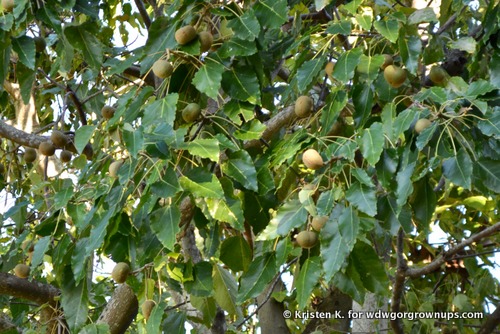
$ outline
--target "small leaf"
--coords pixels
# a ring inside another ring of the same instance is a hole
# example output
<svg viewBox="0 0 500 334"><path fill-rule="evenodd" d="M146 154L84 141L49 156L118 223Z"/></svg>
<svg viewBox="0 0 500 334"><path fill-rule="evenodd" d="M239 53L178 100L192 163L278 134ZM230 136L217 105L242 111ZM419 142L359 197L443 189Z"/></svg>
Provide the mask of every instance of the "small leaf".
<svg viewBox="0 0 500 334"><path fill-rule="evenodd" d="M256 297L263 292L267 285L275 275L278 269L276 265L275 254L274 252L269 252L254 259L245 273L241 276L237 300L240 304L251 298Z"/></svg>
<svg viewBox="0 0 500 334"><path fill-rule="evenodd" d="M318 281L321 274L321 266L320 257L316 256L308 258L301 267L299 275L296 282L298 308L303 309L306 305L311 296L312 292Z"/></svg>
<svg viewBox="0 0 500 334"><path fill-rule="evenodd" d="M412 13L408 18L408 24L412 25L417 24L424 22L435 22L437 21L437 17L433 9L434 8L430 8L426 7L428 8L419 9Z"/></svg>
<svg viewBox="0 0 500 334"><path fill-rule="evenodd" d="M44 256L49 247L51 241L51 237L50 236L46 236L44 237L43 237L37 241L34 247L33 256L31 262L31 268L32 270L39 266L43 261Z"/></svg>
<svg viewBox="0 0 500 334"><path fill-rule="evenodd" d="M399 24L397 20L395 20L389 19L391 20L383 21L375 21L373 24L375 29L383 36L393 43L396 43L399 33Z"/></svg>
<svg viewBox="0 0 500 334"><path fill-rule="evenodd" d="M470 37L464 37L454 41L450 42L449 44L451 48L460 50L465 51L471 54L473 54L476 52L477 44L476 40L474 38Z"/></svg>
<svg viewBox="0 0 500 334"><path fill-rule="evenodd" d="M419 62L420 56L422 49L422 43L420 37L415 35L407 36L409 35L402 30L400 32L400 37L398 41L399 49L401 57L407 69L410 73L415 74L418 69Z"/></svg>
<svg viewBox="0 0 500 334"><path fill-rule="evenodd" d="M327 33L332 34L339 34L348 35L351 33L352 29L350 20L345 20L338 22L336 22L330 25L326 30Z"/></svg>
<svg viewBox="0 0 500 334"><path fill-rule="evenodd" d="M447 159L443 163L443 172L444 176L452 182L467 189L471 190L471 175L473 167L472 166L472 162L469 155L464 149L460 149L457 153L457 155Z"/></svg>
<svg viewBox="0 0 500 334"><path fill-rule="evenodd" d="M157 100L152 103L147 105L144 110L144 116L142 119L142 125L146 128L152 125L156 125L160 122L164 122L169 125L173 127L176 115L176 107L179 96L177 93L172 93L159 100Z"/></svg>
<svg viewBox="0 0 500 334"><path fill-rule="evenodd" d="M220 260L229 267L232 271L243 271L247 270L250 263L252 259L252 253L247 241L241 236L235 236L227 239L222 243L220 250Z"/></svg>
<svg viewBox="0 0 500 334"><path fill-rule="evenodd" d="M411 177L413 173L416 163L412 162L403 170L399 171L396 176L397 188L396 195L397 193L397 202L398 208L397 215L399 215L400 210L404 204L406 204L408 198L413 191L413 187Z"/></svg>
<svg viewBox="0 0 500 334"><path fill-rule="evenodd" d="M410 126L415 118L417 113L415 109L409 108L399 114L394 121L393 125L392 126L392 132L390 137L392 141L398 140L396 139L404 133L402 132L404 132L409 129Z"/></svg>
<svg viewBox="0 0 500 334"><path fill-rule="evenodd" d="M123 127L122 135L127 149L132 157L136 158L139 151L142 150L144 143L143 128L140 126L134 129L129 123L125 123Z"/></svg>
<svg viewBox="0 0 500 334"><path fill-rule="evenodd" d="M363 78L368 81L372 81L376 79L380 72L380 67L384 62L384 57L381 55L370 56L362 55L358 66L357 71L363 75Z"/></svg>
<svg viewBox="0 0 500 334"><path fill-rule="evenodd" d="M175 205L171 204L161 208L152 213L150 225L155 234L164 247L170 250L172 250L176 241L176 236L180 229L179 225L181 216L180 209Z"/></svg>

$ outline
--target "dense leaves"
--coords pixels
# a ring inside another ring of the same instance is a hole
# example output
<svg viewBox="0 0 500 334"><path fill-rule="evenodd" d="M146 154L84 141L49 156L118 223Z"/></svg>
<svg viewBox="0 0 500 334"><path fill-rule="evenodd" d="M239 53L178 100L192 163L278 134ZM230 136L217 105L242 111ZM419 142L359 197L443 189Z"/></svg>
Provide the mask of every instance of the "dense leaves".
<svg viewBox="0 0 500 334"><path fill-rule="evenodd" d="M115 287L109 276L113 263L126 262L133 269L126 281L141 303L152 298L157 303L148 319L138 314L127 328L132 333L185 333L188 322L198 334L222 325L232 332L259 330L269 332L275 328L256 318L267 300L291 312L321 309L333 291L361 304L370 297L379 300L381 309L392 296L391 307L411 311L474 311L490 313L490 306L498 301L498 279L489 271L499 238L493 232L461 249L428 272L410 278L411 270L431 267L427 264L466 238L483 232L498 223L500 183L500 75L498 2L482 0L470 3L455 0L415 7L404 1L258 1L228 2L194 1L22 1L0 14L0 134L4 138L0 144L0 199L5 203L0 224L0 271L9 273L19 262L31 265L30 281L54 286L62 294L50 307L61 307L60 322L76 333L108 333L110 325L97 322ZM1 295L0 310L18 327L34 332L44 327L42 306ZM22 153L46 140L54 130L63 131L70 142L63 148L75 154L65 165L59 159L61 147L51 159L39 154L35 161L26 163ZM462 333L470 333L484 322L478 319L404 321L406 333L436 333L457 325ZM352 330L335 324L293 318L276 320L291 333L308 333L325 326L323 333ZM302 249L295 239L298 233L311 230L313 217L326 216L326 225L317 232L318 241ZM197 34L191 42L180 45L176 30L189 25L214 37L207 52ZM406 74L402 85L390 86L383 72L389 60ZM314 103L311 114L299 119L293 111L296 98L309 95ZM159 58L172 62L173 73L163 81L150 70ZM308 149L318 150L323 164L313 170L304 165L301 155ZM202 112L191 123L182 116L183 108L197 102ZM434 65L446 72L444 80L434 83L428 75ZM104 105L115 108L111 118L102 117L101 110ZM371 332L387 330L388 323L372 324ZM414 126L422 118L430 125L422 129ZM13 133L10 124L23 132Z"/></svg>

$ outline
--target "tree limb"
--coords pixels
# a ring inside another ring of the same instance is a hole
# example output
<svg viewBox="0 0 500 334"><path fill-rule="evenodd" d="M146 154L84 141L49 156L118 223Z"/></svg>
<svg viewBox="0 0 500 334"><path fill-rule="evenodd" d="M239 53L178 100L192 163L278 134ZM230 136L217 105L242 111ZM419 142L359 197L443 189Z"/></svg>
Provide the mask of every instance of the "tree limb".
<svg viewBox="0 0 500 334"><path fill-rule="evenodd" d="M394 281L392 297L391 304L391 312L400 312L400 304L403 296L404 290L404 284L406 277L406 272L408 268L407 263L403 255L404 239L404 231L400 228L397 239L397 267L396 276ZM403 325L401 319L395 319L391 321L391 325L393 329L396 334L404 334Z"/></svg>
<svg viewBox="0 0 500 334"><path fill-rule="evenodd" d="M294 111L294 105L287 107L272 118L266 123L266 128L262 134L261 139L257 140L253 140L245 143L245 148L247 149L252 148L256 148L261 146L263 142L269 141L275 133L276 133L282 128L297 118Z"/></svg>
<svg viewBox="0 0 500 334"><path fill-rule="evenodd" d="M496 309L492 314L488 316L486 320L482 325L479 331L478 330L478 334L485 334L492 333L495 329L496 327L500 325L500 308L498 305Z"/></svg>
<svg viewBox="0 0 500 334"><path fill-rule="evenodd" d="M437 257L429 264L421 268L412 268L408 269L405 273L407 277L413 278L417 278L424 275L431 273L437 270L447 261L451 259L454 255L458 253L466 247L470 245L475 242L492 235L500 231L500 222L499 222L471 236Z"/></svg>
<svg viewBox="0 0 500 334"><path fill-rule="evenodd" d="M41 136L33 134L27 133L3 122L4 121L0 121L0 137L8 139L20 145L27 147L38 148L39 144L44 141L48 140L48 137Z"/></svg>
<svg viewBox="0 0 500 334"><path fill-rule="evenodd" d="M56 303L56 298L61 293L58 289L51 285L20 278L14 275L6 273L0 273L0 294L7 295L32 301L40 305L47 303L55 305Z"/></svg>
<svg viewBox="0 0 500 334"><path fill-rule="evenodd" d="M142 0L134 0L135 3L144 22L147 29L151 26L151 20L149 16Z"/></svg>
<svg viewBox="0 0 500 334"><path fill-rule="evenodd" d="M115 290L111 298L98 320L97 323L104 323L109 325L110 334L123 334L134 320L138 312L138 301L132 288L126 284L120 284Z"/></svg>

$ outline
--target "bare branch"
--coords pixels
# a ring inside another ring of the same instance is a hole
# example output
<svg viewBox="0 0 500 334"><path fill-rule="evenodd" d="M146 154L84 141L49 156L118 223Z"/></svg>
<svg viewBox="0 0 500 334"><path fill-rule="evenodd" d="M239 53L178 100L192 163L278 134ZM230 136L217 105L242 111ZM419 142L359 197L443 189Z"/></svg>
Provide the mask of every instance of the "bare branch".
<svg viewBox="0 0 500 334"><path fill-rule="evenodd" d="M500 231L500 222L499 222L471 236L437 257L433 261L427 265L421 268L411 268L406 271L406 276L412 278L416 278L433 272L437 270L447 261L451 259L454 255L458 253L466 247L473 243L490 236Z"/></svg>
<svg viewBox="0 0 500 334"><path fill-rule="evenodd" d="M404 290L404 284L406 277L406 272L408 268L407 263L403 255L404 239L404 231L400 228L397 239L397 245L396 249L397 255L397 269L396 276L394 281L392 297L391 306L391 312L400 312L400 304L403 296ZM391 325L393 329L396 334L404 334L403 325L401 319L396 319L391 321Z"/></svg>
<svg viewBox="0 0 500 334"><path fill-rule="evenodd" d="M246 143L245 146L246 149L260 147L262 143L270 140L274 134L278 132L282 128L296 119L297 115L296 117L294 110L294 106L293 105L286 108L280 112L272 118L266 123L266 128L264 131L260 140L253 140Z"/></svg>
<svg viewBox="0 0 500 334"><path fill-rule="evenodd" d="M115 290L109 302L96 322L108 324L111 334L123 334L134 320L138 312L138 301L132 288L126 284L120 284Z"/></svg>
<svg viewBox="0 0 500 334"><path fill-rule="evenodd" d="M37 148L41 142L48 140L48 137L41 136L27 133L3 122L4 121L0 121L0 137L8 139L20 145L28 147Z"/></svg>
<svg viewBox="0 0 500 334"><path fill-rule="evenodd" d="M496 327L500 325L500 307L497 306L496 310L491 314L488 316L486 320L482 325L479 331L478 330L478 334L483 334L492 333L495 329Z"/></svg>
<svg viewBox="0 0 500 334"><path fill-rule="evenodd" d="M151 20L149 16L142 0L134 0L135 3L144 22L147 29L148 27L148 30L151 25Z"/></svg>
<svg viewBox="0 0 500 334"><path fill-rule="evenodd" d="M26 279L23 279L11 274L5 273L0 273L0 294L7 295L32 301L40 305L46 303L55 304L55 298L61 294L59 290L51 285L46 284L35 281L30 281Z"/></svg>

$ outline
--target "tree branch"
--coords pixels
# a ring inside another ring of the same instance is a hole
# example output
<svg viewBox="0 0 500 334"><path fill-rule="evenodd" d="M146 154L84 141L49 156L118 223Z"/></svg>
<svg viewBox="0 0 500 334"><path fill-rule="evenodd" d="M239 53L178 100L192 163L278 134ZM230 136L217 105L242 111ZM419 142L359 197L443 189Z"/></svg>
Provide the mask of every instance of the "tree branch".
<svg viewBox="0 0 500 334"><path fill-rule="evenodd" d="M492 314L488 316L486 320L482 325L479 331L478 330L478 334L485 334L492 333L495 329L496 327L500 325L500 308L498 305L496 309Z"/></svg>
<svg viewBox="0 0 500 334"><path fill-rule="evenodd" d="M0 120L0 137L8 139L20 145L28 147L37 148L41 142L48 140L48 137L41 136L33 134L27 133L12 126L7 124Z"/></svg>
<svg viewBox="0 0 500 334"><path fill-rule="evenodd" d="M144 22L147 29L151 26L151 20L149 16L142 0L134 0L135 3Z"/></svg>
<svg viewBox="0 0 500 334"><path fill-rule="evenodd" d="M134 320L138 312L138 301L132 288L126 284L120 284L115 290L110 300L103 311L98 320L97 323L104 323L109 325L110 334L123 334Z"/></svg>
<svg viewBox="0 0 500 334"><path fill-rule="evenodd" d="M253 140L245 143L245 149L261 147L262 143L270 140L274 134L278 132L282 128L291 122L297 117L294 111L294 105L287 107L272 118L266 123L266 128L262 134L261 139L257 140Z"/></svg>
<svg viewBox="0 0 500 334"><path fill-rule="evenodd" d="M421 268L411 268L406 271L406 276L412 278L416 278L433 272L437 270L447 261L451 259L454 255L458 253L466 247L470 245L475 242L492 235L500 231L500 222L499 222L471 236L437 257L429 264Z"/></svg>
<svg viewBox="0 0 500 334"><path fill-rule="evenodd" d="M55 298L61 294L59 290L51 285L20 278L14 275L6 273L0 273L0 294L7 295L32 301L40 305L47 303L54 305L56 304Z"/></svg>
<svg viewBox="0 0 500 334"><path fill-rule="evenodd" d="M397 239L397 245L396 249L397 255L397 267L396 276L394 281L392 297L391 304L391 312L400 312L400 304L403 296L404 290L404 284L406 277L406 272L408 268L407 263L403 255L404 239L404 231L400 228ZM396 334L404 334L403 325L401 319L395 319L391 321L391 326Z"/></svg>

